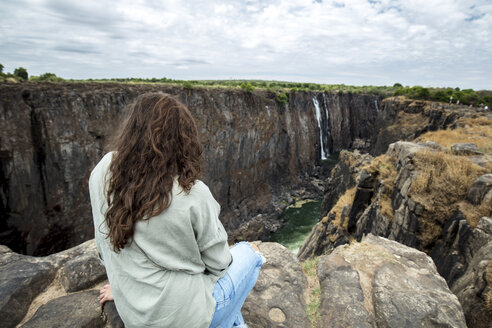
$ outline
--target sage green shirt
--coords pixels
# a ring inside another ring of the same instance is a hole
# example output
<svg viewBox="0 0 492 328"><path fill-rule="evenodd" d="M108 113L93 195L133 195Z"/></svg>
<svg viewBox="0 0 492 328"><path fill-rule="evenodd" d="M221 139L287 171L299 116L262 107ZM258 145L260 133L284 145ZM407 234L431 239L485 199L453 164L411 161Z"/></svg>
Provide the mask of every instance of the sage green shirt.
<svg viewBox="0 0 492 328"><path fill-rule="evenodd" d="M232 259L227 242L227 234L218 218L220 207L205 184L198 180L187 195L180 187L176 179L172 192L172 201L170 207L160 214L145 221L136 222L133 241L129 243L118 253L114 252L106 234L108 230L104 217L107 207L104 189L106 185L108 170L113 153L108 153L96 166L90 176L89 187L95 230L95 241L106 269L118 312L127 327L209 327L215 308L213 293L214 283L223 276Z"/></svg>

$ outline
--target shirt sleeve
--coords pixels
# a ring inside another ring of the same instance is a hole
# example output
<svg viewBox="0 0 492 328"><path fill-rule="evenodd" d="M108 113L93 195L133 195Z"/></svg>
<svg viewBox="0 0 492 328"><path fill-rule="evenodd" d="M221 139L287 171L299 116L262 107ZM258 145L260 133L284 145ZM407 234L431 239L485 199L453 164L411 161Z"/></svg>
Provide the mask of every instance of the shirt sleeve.
<svg viewBox="0 0 492 328"><path fill-rule="evenodd" d="M213 197L209 189L204 185L203 192L203 196L200 202L200 206L194 209L193 220L193 227L202 260L208 273L221 277L232 262L232 258L227 241L227 234L222 224L219 219L220 206Z"/></svg>

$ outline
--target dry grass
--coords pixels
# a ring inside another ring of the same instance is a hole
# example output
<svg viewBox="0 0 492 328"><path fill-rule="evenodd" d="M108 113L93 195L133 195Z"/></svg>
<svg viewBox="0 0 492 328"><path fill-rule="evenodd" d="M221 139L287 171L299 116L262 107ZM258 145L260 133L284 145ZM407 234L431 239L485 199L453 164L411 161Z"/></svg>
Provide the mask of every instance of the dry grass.
<svg viewBox="0 0 492 328"><path fill-rule="evenodd" d="M441 130L428 132L422 135L415 140L417 142L433 141L444 147L449 147L455 143L474 143L482 152L487 153L492 151L492 120L485 117L481 117L477 118L463 118L457 121L459 128L453 129Z"/></svg>
<svg viewBox="0 0 492 328"><path fill-rule="evenodd" d="M424 150L416 154L414 158L415 165L418 172L418 176L412 184L410 192L413 199L424 206L425 210L422 219L419 223L421 227L421 241L424 248L430 245L439 237L443 223L447 220L456 209L461 208L471 226L475 227L478 220L475 218L480 211L468 205L462 200L466 199L466 195L473 182L481 175L487 173L488 170L473 163L466 157L453 155L438 151Z"/></svg>
<svg viewBox="0 0 492 328"><path fill-rule="evenodd" d="M319 312L319 308L321 301L321 291L319 281L317 274L317 269L318 257L314 257L303 262L301 264L302 269L308 281L308 288L304 292L306 303L306 312L311 322L311 328L317 327L317 323L320 316Z"/></svg>
<svg viewBox="0 0 492 328"><path fill-rule="evenodd" d="M465 200L458 203L458 207L462 213L464 213L466 217L468 222L472 227L476 227L480 219L484 216L488 216L491 210L489 205L484 202L478 206L472 204Z"/></svg>
<svg viewBox="0 0 492 328"><path fill-rule="evenodd" d="M330 212L335 212L336 216L332 223L334 226L345 229L346 231L348 224L348 220L342 220L341 214L343 209L346 205L352 204L355 196L356 191L356 187L352 187L354 188L349 189L339 198L337 202L333 207Z"/></svg>
<svg viewBox="0 0 492 328"><path fill-rule="evenodd" d="M393 193L397 172L395 165L395 159L388 155L384 154L377 157L370 163L362 168L377 178L381 181L384 186L384 193L380 194L380 198L378 203L381 213L385 216L390 218L394 217L393 209L391 203L391 198Z"/></svg>

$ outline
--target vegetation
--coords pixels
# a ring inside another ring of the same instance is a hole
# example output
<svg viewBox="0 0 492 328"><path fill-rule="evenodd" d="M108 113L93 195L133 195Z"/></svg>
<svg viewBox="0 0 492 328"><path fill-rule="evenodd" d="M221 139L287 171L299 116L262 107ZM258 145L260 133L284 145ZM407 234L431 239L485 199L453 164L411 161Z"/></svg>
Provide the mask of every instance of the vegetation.
<svg viewBox="0 0 492 328"><path fill-rule="evenodd" d="M311 327L314 328L318 326L317 323L320 316L319 312L319 308L321 301L321 290L319 282L317 275L317 269L318 257L314 257L303 262L301 264L302 269L307 278L308 282L308 288L306 291L305 297L307 306L306 307L306 312L311 322Z"/></svg>
<svg viewBox="0 0 492 328"><path fill-rule="evenodd" d="M30 81L39 82L60 82L64 81L64 79L56 76L54 73L48 73L48 72L38 76L32 76L30 77Z"/></svg>
<svg viewBox="0 0 492 328"><path fill-rule="evenodd" d="M426 219L420 221L422 234L421 238L423 248L433 244L439 236L444 223L457 209L461 210L472 227L476 226L480 217L487 215L490 211L485 204L482 206L474 206L466 201L466 195L472 184L478 177L492 170L492 167L484 168L475 164L470 160L464 156L453 155L442 151L423 150L415 154L414 158L414 162L418 172L418 176L412 184L410 191L411 196L415 201L424 206L424 210L423 217Z"/></svg>
<svg viewBox="0 0 492 328"><path fill-rule="evenodd" d="M253 92L255 88L251 83L247 82L242 82L244 83L241 83L240 87L244 90L245 90L250 93L252 93Z"/></svg>
<svg viewBox="0 0 492 328"><path fill-rule="evenodd" d="M492 94L488 91L479 91L477 92L472 89L468 89L460 90L460 88L426 88L419 86L407 87L399 87L394 92L394 96L402 95L414 99L419 99L443 102L458 103L468 105L478 106L481 104L490 106L492 103Z"/></svg>
<svg viewBox="0 0 492 328"><path fill-rule="evenodd" d="M343 210L345 206L352 204L354 200L356 192L356 187L354 187L349 189L339 198L337 202L330 211L330 213L335 213L335 219L331 223L335 226L346 230L348 225L348 220L341 221L343 220L341 215ZM328 215L322 219L323 224L328 222Z"/></svg>
<svg viewBox="0 0 492 328"><path fill-rule="evenodd" d="M58 78L54 73L45 73L39 76L28 77L27 70L21 67L15 69L13 74L9 73L3 74L3 64L0 71L0 82L15 82L29 80L35 82L78 82L82 83L91 82L102 83L107 82L141 84L155 83L176 85L189 89L197 87L214 88L240 88L250 93L256 90L261 90L274 93L276 101L282 105L288 102L288 94L295 92L329 92L343 94L371 94L386 97L402 95L412 99L420 99L444 102L450 102L476 106L485 105L492 107L492 91L475 91L471 89L449 88L429 88L418 86L411 87L396 83L392 86L353 86L342 84L323 84L299 82L257 80L177 80L165 77L159 78L119 78L78 80Z"/></svg>
<svg viewBox="0 0 492 328"><path fill-rule="evenodd" d="M377 157L370 163L363 167L364 171L365 170L379 180L384 185L383 193L379 196L378 205L382 214L387 217L392 219L394 216L393 209L391 204L391 200L393 193L397 172L395 165L396 160L388 155L384 154Z"/></svg>
<svg viewBox="0 0 492 328"><path fill-rule="evenodd" d="M13 73L14 76L19 78L23 80L28 80L28 73L26 69L22 67L18 67L20 68L16 68Z"/></svg>
<svg viewBox="0 0 492 328"><path fill-rule="evenodd" d="M416 142L432 141L444 147L448 148L455 143L474 143L484 153L492 152L492 121L484 117L479 118L462 118L457 121L457 128L453 129L440 130L428 132L422 135L416 139Z"/></svg>

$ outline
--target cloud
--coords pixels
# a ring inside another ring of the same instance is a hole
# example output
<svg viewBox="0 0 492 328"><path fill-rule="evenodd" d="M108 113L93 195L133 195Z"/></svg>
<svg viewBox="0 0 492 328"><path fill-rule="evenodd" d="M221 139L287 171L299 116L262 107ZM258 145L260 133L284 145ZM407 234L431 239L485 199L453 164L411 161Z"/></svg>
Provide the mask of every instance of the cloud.
<svg viewBox="0 0 492 328"><path fill-rule="evenodd" d="M395 82L412 85L444 85L491 89L492 57L492 3L487 0L327 0L231 1L123 0L117 2L106 0L89 0L76 2L59 0L28 0L10 1L2 0L2 11L0 15L0 61L7 71L22 65L35 75L50 71L67 78L128 77L165 77L191 79L252 78L279 79L331 83L391 85Z"/></svg>

